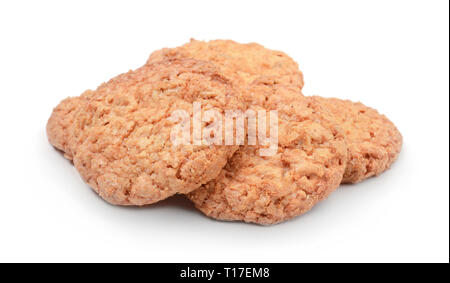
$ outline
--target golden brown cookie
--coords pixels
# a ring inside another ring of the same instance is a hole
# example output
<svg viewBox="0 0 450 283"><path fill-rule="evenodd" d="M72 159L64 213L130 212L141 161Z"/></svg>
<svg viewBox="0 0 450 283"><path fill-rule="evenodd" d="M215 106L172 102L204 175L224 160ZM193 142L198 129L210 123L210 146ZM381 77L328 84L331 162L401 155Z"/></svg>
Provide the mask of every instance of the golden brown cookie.
<svg viewBox="0 0 450 283"><path fill-rule="evenodd" d="M243 93L246 99L253 102L252 109L278 110L278 130L279 134L278 149L276 155L268 157L260 156L259 152L260 146L242 145L221 172L217 178L188 195L189 199L193 201L198 209L208 216L216 219L230 221L243 221L266 225L281 222L302 214L311 209L315 204L324 199L340 185L345 168L347 153L347 147L343 134L335 124L331 116L316 101L299 95L298 89L275 84L263 83L259 83L251 85L248 91Z"/></svg>
<svg viewBox="0 0 450 283"><path fill-rule="evenodd" d="M386 116L379 114L376 110L366 106L361 103L356 103L346 100L342 100L334 98L325 98L316 96L310 98L321 104L333 114L336 120L343 129L347 139L349 151L349 158L343 180L343 183L358 183L370 177L379 175L390 167L392 163L396 160L401 150L402 144L402 136L396 127Z"/></svg>
<svg viewBox="0 0 450 283"><path fill-rule="evenodd" d="M283 52L268 49L256 43L242 44L229 40L215 40L206 42L204 41L191 40L190 42L182 46L175 48L165 48L152 53L147 62L151 62L159 61L165 58L192 58L202 60L209 61L217 65L226 77L235 81L237 85L250 84L257 78L268 77L275 79L278 83L294 85L301 89L303 86L303 75L299 70L298 65L295 61Z"/></svg>
<svg viewBox="0 0 450 283"><path fill-rule="evenodd" d="M208 62L191 59L181 60L167 60L146 65L134 71L119 75L85 95L89 97L73 112L70 98L57 108L49 123L56 126L48 126L50 140L62 149L71 152L74 164L85 181L103 198L112 204L125 205L144 205L153 203L178 193L189 193L217 176L227 160L237 150L237 146L179 145L175 146L171 141L171 131L176 122L170 121L169 117L175 110L185 110L192 118L194 102L201 102L204 111L212 107L220 111L227 109L242 109L242 104L231 83L223 77L215 66ZM61 134L66 135L67 140L58 138ZM53 122L57 119L64 122Z"/></svg>

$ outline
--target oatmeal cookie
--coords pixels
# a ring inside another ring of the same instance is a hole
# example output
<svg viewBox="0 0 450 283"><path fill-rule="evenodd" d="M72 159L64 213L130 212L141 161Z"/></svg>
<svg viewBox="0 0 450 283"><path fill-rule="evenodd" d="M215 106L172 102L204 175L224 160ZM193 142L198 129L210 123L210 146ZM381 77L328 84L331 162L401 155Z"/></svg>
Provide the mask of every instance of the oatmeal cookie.
<svg viewBox="0 0 450 283"><path fill-rule="evenodd" d="M339 186L345 169L347 154L347 148L345 139L339 127L335 125L333 119L321 105L314 100L301 96L296 88L259 82L249 87L248 91L243 93L247 100L253 101L253 109L278 110L278 128L279 136L277 153L273 156L259 156L260 145L254 146L249 145L241 146L221 172L217 178L188 195L198 209L208 216L216 219L230 221L243 221L266 225L281 222L305 213L321 200L325 198Z"/></svg>
<svg viewBox="0 0 450 283"><path fill-rule="evenodd" d="M166 58L193 58L212 62L218 66L226 77L237 82L238 86L252 83L257 78L266 77L275 78L278 83L287 84L303 88L303 74L299 71L298 64L285 53L268 49L256 43L241 44L231 40L196 41L192 39L188 44L175 48L166 48L153 52L147 62L151 63Z"/></svg>
<svg viewBox="0 0 450 283"><path fill-rule="evenodd" d="M184 110L192 119L194 102L202 103L203 111L213 108L221 112L227 109L243 109L239 94L235 92L231 82L224 77L215 66L208 62L191 59L176 59L156 62L118 76L87 93L83 103L73 110L75 104L73 99L66 100L59 106L49 122L49 139L61 149L70 152L75 166L85 181L103 198L110 203L120 205L144 205L154 203L177 193L189 193L217 176L227 161L237 149L237 146L208 145L174 145L171 141L171 130L176 123L168 119L175 110ZM65 134L66 140L59 138Z"/></svg>
<svg viewBox="0 0 450 283"><path fill-rule="evenodd" d="M347 100L342 100L335 98L326 98L315 96L310 98L318 102L333 114L336 120L342 128L347 139L349 152L349 157L346 170L343 179L343 183L358 183L370 177L379 175L390 167L392 163L396 160L401 150L402 144L402 135L396 127L386 116L379 114L376 110L366 106L361 103L357 103Z"/></svg>

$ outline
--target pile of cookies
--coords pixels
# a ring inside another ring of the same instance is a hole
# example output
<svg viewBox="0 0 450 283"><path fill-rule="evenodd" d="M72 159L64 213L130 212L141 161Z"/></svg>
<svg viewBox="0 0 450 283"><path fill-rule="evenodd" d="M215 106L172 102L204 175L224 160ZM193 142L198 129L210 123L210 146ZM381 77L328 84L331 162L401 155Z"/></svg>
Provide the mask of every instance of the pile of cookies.
<svg viewBox="0 0 450 283"><path fill-rule="evenodd" d="M249 222L267 225L282 222L304 213L335 190L342 183L357 183L383 172L396 160L402 145L402 136L393 123L373 109L354 102L313 96L309 97L302 94L303 76L294 60L282 52L267 49L255 43L242 44L227 40L203 41L192 40L183 46L155 51L143 67L120 75L101 85L94 91L88 90L80 96L64 99L54 110L47 124L47 132L50 143L70 159L85 181L104 199L111 204L140 206L152 204L176 194L184 194L207 216L220 220ZM278 146L274 155L262 156L259 151L267 145L259 144L199 144L194 142L174 145L171 139L171 133L176 123L169 118L174 111L183 110L194 120L194 103L199 103L203 110L216 109L223 114L228 108L241 111L254 110L276 110L278 114Z"/></svg>

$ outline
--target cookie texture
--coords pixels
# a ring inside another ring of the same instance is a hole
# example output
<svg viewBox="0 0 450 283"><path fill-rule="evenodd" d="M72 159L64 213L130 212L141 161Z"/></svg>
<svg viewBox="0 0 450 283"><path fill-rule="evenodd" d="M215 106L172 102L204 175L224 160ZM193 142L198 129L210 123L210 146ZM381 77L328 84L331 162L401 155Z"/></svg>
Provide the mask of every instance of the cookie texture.
<svg viewBox="0 0 450 283"><path fill-rule="evenodd" d="M51 116L48 121L46 129L48 138L50 143L55 147L65 153L69 151L67 143L68 141L68 128L73 124L74 113L78 107L77 102L79 98L77 97L69 97L60 102L58 106L54 108ZM71 158L69 154L67 158Z"/></svg>
<svg viewBox="0 0 450 283"><path fill-rule="evenodd" d="M342 183L358 183L370 177L379 175L390 167L392 163L396 160L401 150L402 144L402 135L396 127L386 116L379 114L376 110L366 106L361 103L357 103L347 100L342 100L334 98L325 98L317 96L311 98L331 112L335 116L335 120L339 123L343 130L348 142L349 158Z"/></svg>
<svg viewBox="0 0 450 283"><path fill-rule="evenodd" d="M268 49L256 43L241 44L230 40L215 40L206 42L204 41L191 40L190 42L182 46L175 48L166 48L153 52L148 60L149 63L161 60L167 58L193 58L201 60L209 61L218 66L226 77L236 82L237 86L249 84L255 81L255 79L269 77L267 78L275 79L278 83L294 85L301 89L303 86L303 74L299 71L298 64L285 53Z"/></svg>
<svg viewBox="0 0 450 283"><path fill-rule="evenodd" d="M315 204L324 199L339 186L344 172L347 156L347 148L345 139L339 127L335 125L330 115L314 100L300 96L296 88L274 84L258 82L252 85L244 95L246 100L253 102L252 109L278 110L278 152L273 156L263 156L259 154L260 145L253 146L249 145L241 146L221 172L217 178L188 195L198 209L208 216L216 219L230 221L242 221L266 225L281 222L302 214L311 209Z"/></svg>
<svg viewBox="0 0 450 283"><path fill-rule="evenodd" d="M70 160L72 160L73 156L71 148L69 145L70 136L72 131L71 132L71 128L74 122L74 118L75 114L89 98L92 91L87 91L78 97L71 97L67 98L62 101L54 108L52 113L48 121L46 129L49 142L56 148L63 152L65 157Z"/></svg>
<svg viewBox="0 0 450 283"><path fill-rule="evenodd" d="M81 105L74 99L65 100L56 108L49 121L48 131L50 141L59 148L68 152L81 176L100 196L110 203L120 205L144 205L154 203L177 193L189 193L217 176L227 160L237 150L237 146L203 145L184 144L176 145L171 143L171 131L177 122L168 119L174 111L184 110L192 119L194 102L202 103L203 111L214 108L218 111L229 109L243 109L242 104L230 81L223 77L217 68L208 62L191 59L175 59L156 62L118 76L103 84L94 91L89 91L83 95Z"/></svg>

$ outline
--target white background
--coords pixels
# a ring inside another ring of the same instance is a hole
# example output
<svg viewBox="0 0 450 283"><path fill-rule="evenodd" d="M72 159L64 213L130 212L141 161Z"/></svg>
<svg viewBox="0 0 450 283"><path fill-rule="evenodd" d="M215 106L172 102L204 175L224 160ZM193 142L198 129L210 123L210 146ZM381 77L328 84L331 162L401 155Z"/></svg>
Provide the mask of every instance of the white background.
<svg viewBox="0 0 450 283"><path fill-rule="evenodd" d="M380 261L438 261L449 262L449 73L448 1L230 1L48 1L0 1L0 91L1 97L0 182L0 261L132 261L167 262L189 261L239 262ZM202 40L217 39L233 39L240 42L258 42L270 48L284 51L297 61L305 75L305 93L356 100L378 109L396 123L404 136L404 147L399 159L387 173L357 185L342 187L304 216L282 224L268 227L239 223L226 223L210 220L198 212L181 196L144 208L125 208L108 205L85 185L71 164L47 143L44 127L52 110L64 97L78 95L118 74L141 66L152 51L164 47L173 47L187 42L191 37Z"/></svg>

